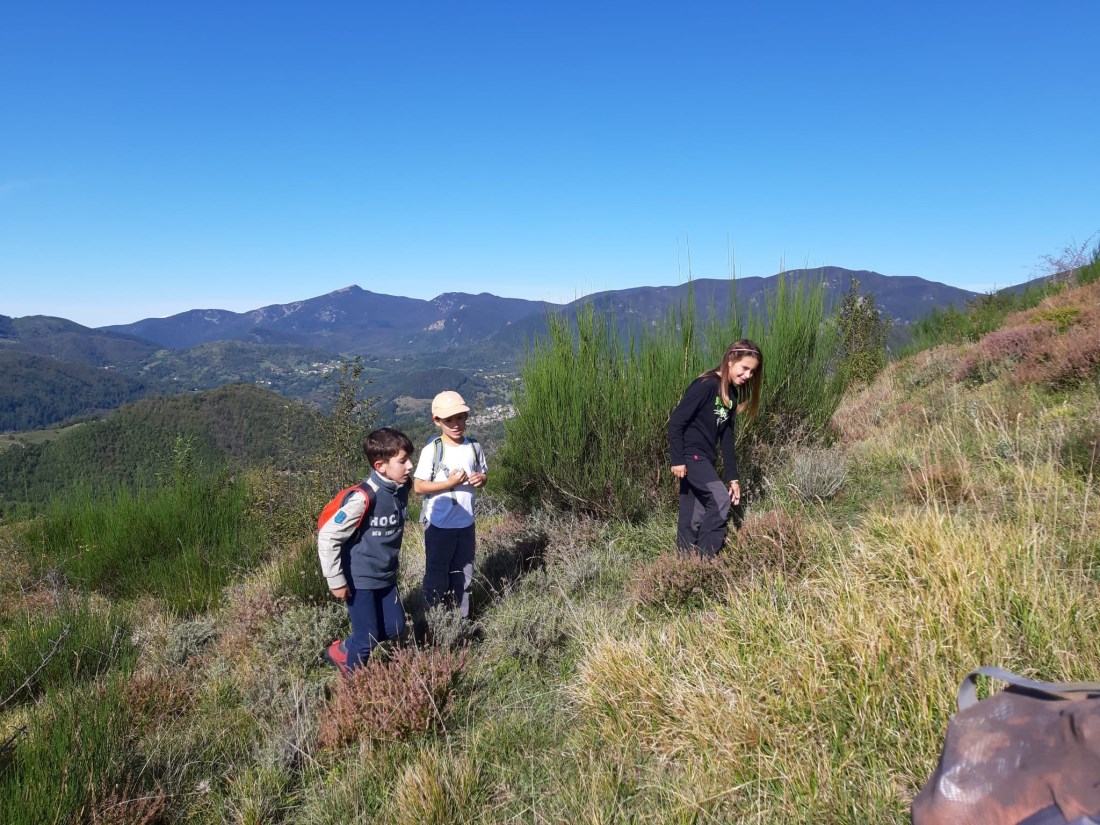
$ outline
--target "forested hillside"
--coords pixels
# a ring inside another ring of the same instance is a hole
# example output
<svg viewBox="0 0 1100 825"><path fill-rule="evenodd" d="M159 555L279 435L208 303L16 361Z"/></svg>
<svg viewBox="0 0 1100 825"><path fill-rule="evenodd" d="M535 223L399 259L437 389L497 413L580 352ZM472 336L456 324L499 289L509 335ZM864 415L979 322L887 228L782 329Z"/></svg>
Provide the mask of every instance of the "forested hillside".
<svg viewBox="0 0 1100 825"><path fill-rule="evenodd" d="M66 420L75 416L95 415L140 398L147 392L147 383L113 370L60 360L50 357L22 352L0 350L0 432L31 429Z"/></svg>
<svg viewBox="0 0 1100 825"><path fill-rule="evenodd" d="M230 464L272 463L277 466L293 464L294 456L316 451L319 442L314 412L265 388L242 384L229 385L201 393L147 399L123 407L108 418L74 428L49 443L10 447L0 453L0 511L9 511L21 504L40 503L50 496L64 495L67 490L84 485L108 492L120 484L148 485L156 482L158 472L169 466L178 441L185 440L194 459L211 470Z"/></svg>

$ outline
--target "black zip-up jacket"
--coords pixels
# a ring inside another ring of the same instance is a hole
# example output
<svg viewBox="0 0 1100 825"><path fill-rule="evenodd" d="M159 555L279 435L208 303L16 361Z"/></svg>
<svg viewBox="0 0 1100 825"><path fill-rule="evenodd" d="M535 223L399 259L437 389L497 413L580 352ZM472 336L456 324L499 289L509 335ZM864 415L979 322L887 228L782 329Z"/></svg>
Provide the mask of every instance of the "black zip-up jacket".
<svg viewBox="0 0 1100 825"><path fill-rule="evenodd" d="M717 373L711 371L693 381L686 390L680 402L670 415L668 427L669 452L672 466L685 465L696 458L704 458L717 466L717 444L721 443L723 462L723 480L727 483L738 478L734 439L735 429L736 393L729 408L722 404Z"/></svg>

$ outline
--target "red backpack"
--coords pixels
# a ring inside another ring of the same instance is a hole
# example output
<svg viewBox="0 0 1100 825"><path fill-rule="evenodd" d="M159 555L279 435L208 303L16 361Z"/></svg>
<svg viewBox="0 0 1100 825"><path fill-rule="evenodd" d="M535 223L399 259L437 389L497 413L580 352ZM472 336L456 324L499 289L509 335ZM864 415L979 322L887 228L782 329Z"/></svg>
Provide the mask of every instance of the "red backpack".
<svg viewBox="0 0 1100 825"><path fill-rule="evenodd" d="M376 489L372 481L367 480L343 489L324 506L318 518L317 526L318 530L342 508L356 491L360 491L366 496L367 505L355 529L359 528L367 514L372 508L376 499Z"/></svg>

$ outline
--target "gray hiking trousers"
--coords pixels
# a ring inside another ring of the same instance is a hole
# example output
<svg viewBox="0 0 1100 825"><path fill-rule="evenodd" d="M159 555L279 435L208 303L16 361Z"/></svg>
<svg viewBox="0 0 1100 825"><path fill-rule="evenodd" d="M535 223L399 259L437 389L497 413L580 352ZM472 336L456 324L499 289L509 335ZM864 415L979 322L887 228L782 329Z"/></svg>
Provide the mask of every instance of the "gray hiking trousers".
<svg viewBox="0 0 1100 825"><path fill-rule="evenodd" d="M689 456L686 462L687 474L680 481L678 526L676 544L680 552L696 552L707 557L713 557L723 547L731 504L727 485L719 478L713 465L704 458L694 459Z"/></svg>

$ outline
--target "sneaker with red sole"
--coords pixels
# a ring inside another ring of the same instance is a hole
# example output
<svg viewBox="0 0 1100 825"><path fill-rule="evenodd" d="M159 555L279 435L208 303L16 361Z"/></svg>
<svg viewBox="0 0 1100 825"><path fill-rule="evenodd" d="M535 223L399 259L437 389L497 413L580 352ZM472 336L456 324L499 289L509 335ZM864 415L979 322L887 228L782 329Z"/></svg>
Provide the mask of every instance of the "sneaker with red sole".
<svg viewBox="0 0 1100 825"><path fill-rule="evenodd" d="M337 668L341 673L345 675L349 673L346 648L343 640L338 639L331 644L324 652L323 657L327 662Z"/></svg>

